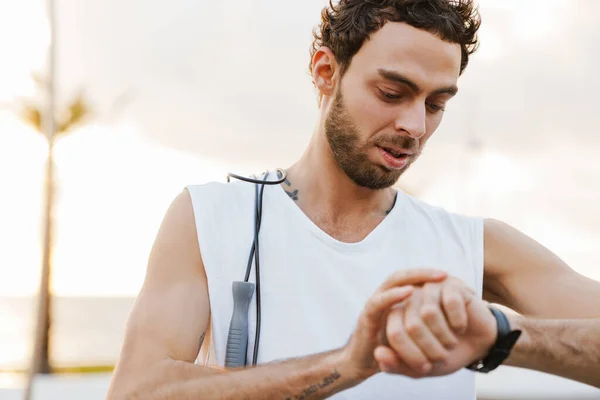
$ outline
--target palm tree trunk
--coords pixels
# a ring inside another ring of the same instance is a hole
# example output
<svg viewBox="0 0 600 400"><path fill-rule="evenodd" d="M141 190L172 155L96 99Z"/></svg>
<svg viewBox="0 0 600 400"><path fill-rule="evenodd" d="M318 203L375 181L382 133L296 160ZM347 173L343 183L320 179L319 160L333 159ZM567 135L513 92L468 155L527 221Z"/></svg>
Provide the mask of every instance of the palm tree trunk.
<svg viewBox="0 0 600 400"><path fill-rule="evenodd" d="M53 245L54 221L55 175L55 168L53 156L53 146L50 145L46 168L45 191L44 243L38 303L38 316L36 334L36 340L34 348L34 364L35 373L47 374L52 372L49 359L50 351L51 313L52 305L51 286Z"/></svg>
<svg viewBox="0 0 600 400"><path fill-rule="evenodd" d="M45 194L43 236L43 253L37 309L37 316L34 347L28 382L25 393L25 400L31 399L33 386L35 377L39 374L50 374L52 371L50 360L51 336L51 313L52 307L51 282L54 221L55 177L55 167L53 155L53 144L50 143L46 167L45 188Z"/></svg>
<svg viewBox="0 0 600 400"><path fill-rule="evenodd" d="M47 107L42 119L44 131L46 135L48 144L48 155L46 167L44 217L42 271L41 269L38 303L38 314L34 347L30 374L25 393L25 400L30 400L36 375L40 373L51 373L50 359L51 305L51 276L53 241L55 186L55 174L54 153L55 133L56 129L55 118L56 38L56 12L54 0L47 0L50 35L49 62L48 66Z"/></svg>

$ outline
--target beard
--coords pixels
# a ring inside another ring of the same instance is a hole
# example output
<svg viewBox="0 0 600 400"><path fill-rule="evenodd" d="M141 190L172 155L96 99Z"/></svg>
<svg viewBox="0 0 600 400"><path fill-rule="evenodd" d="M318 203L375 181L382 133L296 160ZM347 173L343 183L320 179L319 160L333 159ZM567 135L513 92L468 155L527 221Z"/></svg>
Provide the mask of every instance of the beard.
<svg viewBox="0 0 600 400"><path fill-rule="evenodd" d="M416 139L396 134L388 136L384 134L372 136L364 146L360 142L360 133L344 104L341 90L338 90L325 121L325 134L336 163L353 182L362 187L376 190L388 188L395 184L416 158L418 154L419 144ZM386 147L386 145L399 147L403 149L413 151L415 155L411 157L405 168L399 170L389 169L382 165L375 164L368 159L367 151L376 146Z"/></svg>

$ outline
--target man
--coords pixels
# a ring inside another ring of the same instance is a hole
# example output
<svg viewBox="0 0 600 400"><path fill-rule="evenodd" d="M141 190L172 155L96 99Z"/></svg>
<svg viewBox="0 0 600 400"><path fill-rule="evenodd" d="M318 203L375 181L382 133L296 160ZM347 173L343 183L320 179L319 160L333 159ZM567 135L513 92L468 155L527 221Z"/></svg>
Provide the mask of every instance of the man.
<svg viewBox="0 0 600 400"><path fill-rule="evenodd" d="M344 0L323 10L321 27L316 33L309 67L319 95L320 119L305 153L287 172L285 184L265 187L260 236L260 292L253 295L250 310L260 298L262 310L258 366L224 370L228 330L233 309L232 282L241 281L253 236L255 186L244 182L190 186L175 199L164 219L151 252L146 278L129 320L124 344L108 397L112 399L260 398L271 399L335 398L346 399L475 399L474 371L463 368L488 357L506 327L481 298L513 308L525 317L510 317L511 328L523 330L507 363L562 375L600 387L600 284L575 273L552 253L519 232L499 222L456 215L428 205L391 188L417 156L440 123L446 106L457 91L457 82L477 44L478 16L471 0ZM214 366L195 364L200 347L212 350ZM250 311L248 358L254 358L254 333L258 322Z"/></svg>

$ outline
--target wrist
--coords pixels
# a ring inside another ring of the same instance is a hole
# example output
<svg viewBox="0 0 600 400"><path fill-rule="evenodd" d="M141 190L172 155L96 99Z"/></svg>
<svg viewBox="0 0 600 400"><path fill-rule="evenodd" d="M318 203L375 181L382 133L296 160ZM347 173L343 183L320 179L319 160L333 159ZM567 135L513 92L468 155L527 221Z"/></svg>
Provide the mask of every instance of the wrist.
<svg viewBox="0 0 600 400"><path fill-rule="evenodd" d="M521 330L513 329L507 316L497 308L491 307L489 308L497 324L497 331L496 340L486 356L477 360L471 364L467 366L468 369L479 372L488 372L492 371L505 362L510 355L512 349L521 335Z"/></svg>
<svg viewBox="0 0 600 400"><path fill-rule="evenodd" d="M488 317L488 325L490 329L481 342L482 344L480 351L478 355L478 359L482 359L486 357L490 352L493 348L498 338L498 325L496 319L492 313L487 313Z"/></svg>
<svg viewBox="0 0 600 400"><path fill-rule="evenodd" d="M506 314L512 329L521 331L521 335L518 340L513 347L509 357L507 359L504 364L511 366L519 366L524 365L525 361L524 356L522 349L527 347L526 343L530 340L528 331L525 329L524 324L525 320L522 316L515 314Z"/></svg>
<svg viewBox="0 0 600 400"><path fill-rule="evenodd" d="M371 368L366 368L358 363L352 355L347 346L332 352L333 362L343 370L348 377L353 386L361 383L376 374L378 371L377 367Z"/></svg>

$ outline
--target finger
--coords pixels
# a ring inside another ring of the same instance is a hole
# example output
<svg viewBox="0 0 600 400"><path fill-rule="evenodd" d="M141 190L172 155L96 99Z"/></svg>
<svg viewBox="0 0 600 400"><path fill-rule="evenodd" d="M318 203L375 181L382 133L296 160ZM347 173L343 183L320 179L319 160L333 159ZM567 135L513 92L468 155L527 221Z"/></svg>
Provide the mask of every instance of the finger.
<svg viewBox="0 0 600 400"><path fill-rule="evenodd" d="M470 287L463 285L462 288L461 292L465 301L465 306L469 306L470 302L478 298L476 291Z"/></svg>
<svg viewBox="0 0 600 400"><path fill-rule="evenodd" d="M441 303L441 296L442 290L447 286L438 284L427 283L423 288L423 303L420 312L422 320L427 327L433 334L438 341L447 349L452 349L458 344L458 340L456 336L452 331L446 319Z"/></svg>
<svg viewBox="0 0 600 400"><path fill-rule="evenodd" d="M467 328L467 314L464 294L451 285L447 285L442 290L441 299L444 312L449 324L453 330L459 334L463 334Z"/></svg>
<svg viewBox="0 0 600 400"><path fill-rule="evenodd" d="M377 362L379 367L383 372L403 375L415 378L422 376L424 374L417 373L399 358L396 352L387 346L378 346L374 352L374 358Z"/></svg>
<svg viewBox="0 0 600 400"><path fill-rule="evenodd" d="M388 309L394 304L402 301L412 294L414 288L411 286L407 286L403 287L395 287L385 291L377 292L370 298L365 307L364 312L364 316L367 321L367 326L373 329L378 329Z"/></svg>
<svg viewBox="0 0 600 400"><path fill-rule="evenodd" d="M386 328L386 334L389 345L398 355L398 357L412 369L415 373L425 373L429 371L432 366L424 353L413 341L405 330L403 321L404 313L403 309L393 309L388 316Z"/></svg>
<svg viewBox="0 0 600 400"><path fill-rule="evenodd" d="M445 361L449 353L424 323L421 317L420 309L421 309L423 293L417 290L412 296L409 304L406 308L404 316L404 328L409 337L414 343L425 355L429 362L436 362ZM417 302L412 301L416 298L422 298Z"/></svg>
<svg viewBox="0 0 600 400"><path fill-rule="evenodd" d="M403 270L397 271L388 277L380 287L379 290L386 290L395 286L416 285L421 285L428 282L440 281L446 278L447 272L430 269L412 269L410 270Z"/></svg>

